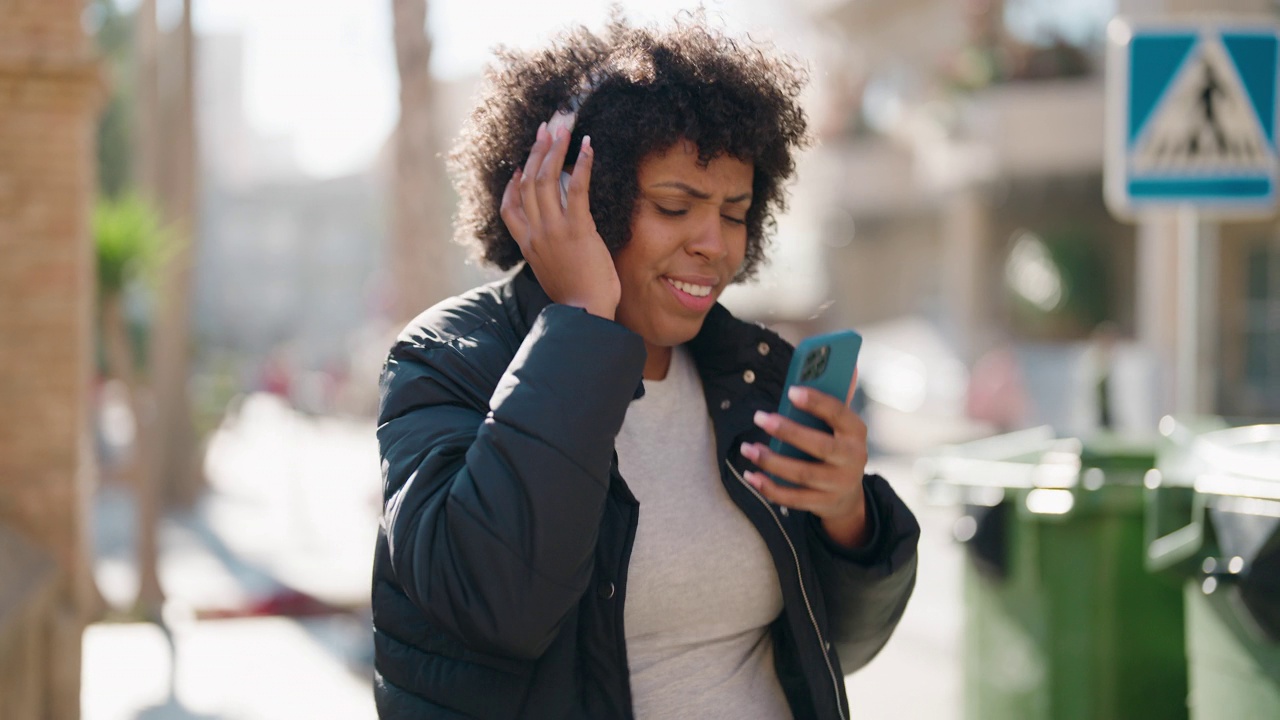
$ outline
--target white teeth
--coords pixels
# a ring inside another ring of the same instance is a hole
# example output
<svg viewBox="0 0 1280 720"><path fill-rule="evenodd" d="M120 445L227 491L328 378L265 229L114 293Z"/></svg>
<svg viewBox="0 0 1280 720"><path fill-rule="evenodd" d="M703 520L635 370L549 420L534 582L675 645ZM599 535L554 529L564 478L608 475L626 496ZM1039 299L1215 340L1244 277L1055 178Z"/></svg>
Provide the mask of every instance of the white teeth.
<svg viewBox="0 0 1280 720"><path fill-rule="evenodd" d="M678 289L695 297L706 297L713 291L711 286L698 285L686 283L672 279L667 278L668 282Z"/></svg>

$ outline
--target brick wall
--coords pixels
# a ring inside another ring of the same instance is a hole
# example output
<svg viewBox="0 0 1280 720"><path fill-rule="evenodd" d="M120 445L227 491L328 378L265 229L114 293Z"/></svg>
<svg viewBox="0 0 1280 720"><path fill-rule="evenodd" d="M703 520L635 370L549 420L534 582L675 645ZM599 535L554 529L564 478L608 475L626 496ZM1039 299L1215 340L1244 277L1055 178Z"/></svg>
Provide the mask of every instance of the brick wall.
<svg viewBox="0 0 1280 720"><path fill-rule="evenodd" d="M0 707L0 717L78 718L80 640L88 594L85 533L86 481L88 476L87 408L92 337L90 320L94 278L88 220L93 197L95 121L103 92L100 70L80 25L82 0L0 0L0 525L31 543L57 567L52 599L23 620L16 643L21 648L44 647L39 663L20 663L27 678L7 678L33 690L26 710ZM6 648L0 646L0 665L4 665Z"/></svg>

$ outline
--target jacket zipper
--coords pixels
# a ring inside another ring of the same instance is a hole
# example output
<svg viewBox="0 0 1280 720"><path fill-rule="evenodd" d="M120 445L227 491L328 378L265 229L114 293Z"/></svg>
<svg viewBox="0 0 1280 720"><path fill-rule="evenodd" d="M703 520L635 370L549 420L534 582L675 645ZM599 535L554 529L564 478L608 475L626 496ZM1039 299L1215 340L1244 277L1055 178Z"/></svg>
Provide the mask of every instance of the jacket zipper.
<svg viewBox="0 0 1280 720"><path fill-rule="evenodd" d="M628 523L628 529L627 538L621 565L623 571L617 579L615 594L617 601L615 631L620 641L618 644L621 666L628 675L625 685L625 707L627 720L635 720L632 691L630 683L628 655L626 646L624 618L627 576L627 570L633 546L638 523L633 514Z"/></svg>
<svg viewBox="0 0 1280 720"><path fill-rule="evenodd" d="M805 587L802 570L794 544L774 509L758 490L749 484L727 458L725 463L731 471L735 478L767 509L774 520L786 541L794 561L803 601L809 618L818 640L826 666L836 694L836 707L838 715L844 720L839 684L829 658L828 647L812 609Z"/></svg>
<svg viewBox="0 0 1280 720"><path fill-rule="evenodd" d="M624 683L624 717L628 720L634 720L633 696L629 676L629 666L625 635L625 602L629 563L638 526L638 505L623 503L628 509L627 532L619 567L621 571L615 581L615 592L614 596L617 600L615 626L620 666L628 677ZM615 478L625 487L625 482L618 471L619 463L616 449L614 450L611 467L611 486ZM632 502L636 502L634 496L629 493Z"/></svg>

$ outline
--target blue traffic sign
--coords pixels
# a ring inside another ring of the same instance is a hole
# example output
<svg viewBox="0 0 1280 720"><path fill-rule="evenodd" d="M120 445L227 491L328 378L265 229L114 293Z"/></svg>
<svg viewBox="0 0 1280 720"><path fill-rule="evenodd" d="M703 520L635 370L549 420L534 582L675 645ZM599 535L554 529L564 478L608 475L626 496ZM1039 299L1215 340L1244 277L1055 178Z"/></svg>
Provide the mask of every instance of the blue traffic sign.
<svg viewBox="0 0 1280 720"><path fill-rule="evenodd" d="M1106 195L1113 212L1129 218L1139 211L1190 206L1206 214L1259 215L1272 213L1276 203L1280 154L1277 150L1277 68L1280 63L1280 29L1269 23L1164 23L1139 24L1119 17L1109 25Z"/></svg>

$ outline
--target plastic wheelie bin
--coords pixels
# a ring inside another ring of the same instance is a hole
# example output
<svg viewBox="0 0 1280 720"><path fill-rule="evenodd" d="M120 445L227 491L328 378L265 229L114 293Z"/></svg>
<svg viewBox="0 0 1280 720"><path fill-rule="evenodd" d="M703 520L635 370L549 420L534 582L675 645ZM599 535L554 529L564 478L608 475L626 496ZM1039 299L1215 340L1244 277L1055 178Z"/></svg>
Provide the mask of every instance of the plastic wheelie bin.
<svg viewBox="0 0 1280 720"><path fill-rule="evenodd" d="M950 447L921 463L931 499L961 505L964 510L956 525L956 537L966 544L964 659L965 717L974 720L1089 720L1187 717L1182 592L1178 580L1145 571L1143 478L1153 465L1155 441L1125 441L1110 435L1085 441L1057 438L1050 428L1037 428Z"/></svg>
<svg viewBox="0 0 1280 720"><path fill-rule="evenodd" d="M1158 470L1148 478L1151 532L1148 553L1151 568L1172 571L1185 578L1186 629L1191 715L1195 720L1280 718L1280 424L1232 426L1224 421L1203 419L1180 421L1167 417L1160 426L1165 439L1159 451Z"/></svg>

